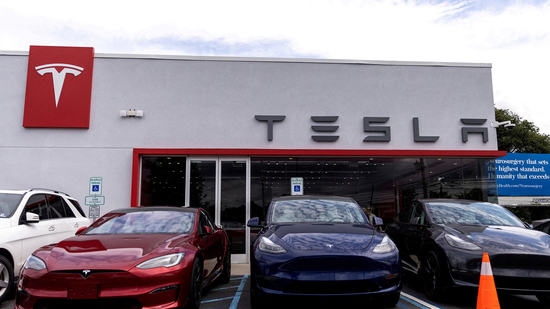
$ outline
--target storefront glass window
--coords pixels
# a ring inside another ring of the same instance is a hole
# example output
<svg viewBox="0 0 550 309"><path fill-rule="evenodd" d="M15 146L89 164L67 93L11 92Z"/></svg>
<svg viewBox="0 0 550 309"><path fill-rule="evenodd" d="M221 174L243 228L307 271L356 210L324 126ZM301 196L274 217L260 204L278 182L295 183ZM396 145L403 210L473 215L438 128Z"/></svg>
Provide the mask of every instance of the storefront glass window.
<svg viewBox="0 0 550 309"><path fill-rule="evenodd" d="M258 217L264 222L268 206L273 197L290 194L290 181L294 176L303 178L304 194L338 195L352 197L362 206L373 205L375 214L389 221L395 217L404 204L417 198L463 198L484 201L492 201L494 192L489 189L496 181L486 177L490 160L471 158L356 158L297 158L251 158L251 217Z"/></svg>
<svg viewBox="0 0 550 309"><path fill-rule="evenodd" d="M184 206L185 202L185 186L186 164L186 157L150 156L142 156L141 185L140 206Z"/></svg>

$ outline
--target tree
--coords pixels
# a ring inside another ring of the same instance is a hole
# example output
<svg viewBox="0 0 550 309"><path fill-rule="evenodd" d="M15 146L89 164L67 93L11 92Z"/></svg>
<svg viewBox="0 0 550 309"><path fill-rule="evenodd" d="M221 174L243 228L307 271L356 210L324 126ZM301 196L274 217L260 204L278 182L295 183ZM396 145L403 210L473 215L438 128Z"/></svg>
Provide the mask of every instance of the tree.
<svg viewBox="0 0 550 309"><path fill-rule="evenodd" d="M508 130L502 126L497 128L498 150L503 150L512 153L550 153L550 135L544 134L539 132L539 128L533 123L527 120L522 119L519 115L507 109L503 109L495 108L495 117L497 122L510 121L517 126L512 130Z"/></svg>

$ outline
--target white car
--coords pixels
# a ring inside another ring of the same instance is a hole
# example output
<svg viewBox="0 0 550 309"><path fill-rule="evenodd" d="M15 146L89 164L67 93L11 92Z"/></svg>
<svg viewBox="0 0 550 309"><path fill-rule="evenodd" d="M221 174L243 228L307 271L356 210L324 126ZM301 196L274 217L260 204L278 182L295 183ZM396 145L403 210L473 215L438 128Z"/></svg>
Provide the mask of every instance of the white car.
<svg viewBox="0 0 550 309"><path fill-rule="evenodd" d="M63 192L45 189L31 189L29 190L0 190L0 302L10 295L22 266L29 255L39 247L57 242L74 235L79 228L89 226L91 223L76 200Z"/></svg>

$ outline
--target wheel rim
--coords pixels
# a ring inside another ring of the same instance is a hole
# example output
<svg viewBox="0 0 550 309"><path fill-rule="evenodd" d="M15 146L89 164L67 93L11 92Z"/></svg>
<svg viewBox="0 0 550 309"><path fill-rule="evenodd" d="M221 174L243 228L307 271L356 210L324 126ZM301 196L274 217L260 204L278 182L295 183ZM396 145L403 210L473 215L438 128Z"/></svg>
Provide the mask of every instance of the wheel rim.
<svg viewBox="0 0 550 309"><path fill-rule="evenodd" d="M435 258L433 254L429 254L425 261L424 274L423 282L424 282L425 289L427 293L427 294L432 295L436 289L438 283L437 272L437 264Z"/></svg>
<svg viewBox="0 0 550 309"><path fill-rule="evenodd" d="M9 276L7 267L4 264L0 263L0 296L2 296L5 292L6 291L9 284Z"/></svg>

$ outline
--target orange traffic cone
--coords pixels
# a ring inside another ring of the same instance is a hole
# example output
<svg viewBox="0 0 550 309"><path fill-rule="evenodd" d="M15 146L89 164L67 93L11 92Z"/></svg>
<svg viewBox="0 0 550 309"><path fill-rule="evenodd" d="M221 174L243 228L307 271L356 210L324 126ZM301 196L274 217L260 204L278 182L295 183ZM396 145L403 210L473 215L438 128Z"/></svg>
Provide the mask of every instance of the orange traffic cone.
<svg viewBox="0 0 550 309"><path fill-rule="evenodd" d="M487 252L483 254L482 262L480 278L478 294L477 305L476 309L500 309L496 288L488 254Z"/></svg>

